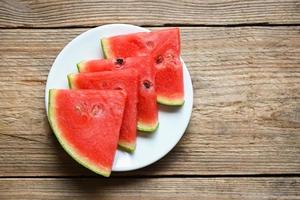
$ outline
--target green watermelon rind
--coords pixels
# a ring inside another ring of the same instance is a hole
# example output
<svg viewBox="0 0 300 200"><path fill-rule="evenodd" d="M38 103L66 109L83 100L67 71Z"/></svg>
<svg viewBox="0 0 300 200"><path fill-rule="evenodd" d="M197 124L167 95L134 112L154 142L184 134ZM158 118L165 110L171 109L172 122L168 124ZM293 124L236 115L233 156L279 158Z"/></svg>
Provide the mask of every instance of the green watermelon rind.
<svg viewBox="0 0 300 200"><path fill-rule="evenodd" d="M127 152L132 153L134 152L136 145L136 143L135 142L129 143L125 141L120 141L119 139L118 145L119 149Z"/></svg>
<svg viewBox="0 0 300 200"><path fill-rule="evenodd" d="M83 166L92 171L96 173L105 177L109 177L112 171L104 167L99 167L92 163L87 159L82 156L80 156L72 146L72 145L67 142L62 136L61 131L59 128L55 119L55 111L53 107L54 104L55 106L55 96L56 90L54 89L50 89L49 91L49 95L48 110L49 122L57 139L65 151L76 161Z"/></svg>
<svg viewBox="0 0 300 200"><path fill-rule="evenodd" d="M111 58L112 56L110 52L109 54L109 39L105 38L101 39L101 45L104 58Z"/></svg>
<svg viewBox="0 0 300 200"><path fill-rule="evenodd" d="M84 67L84 62L86 61L82 61L76 64L78 72L82 72L84 70L82 70Z"/></svg>
<svg viewBox="0 0 300 200"><path fill-rule="evenodd" d="M182 106L184 104L185 100L182 98L173 99L163 96L165 97L157 95L157 102L160 104L170 106Z"/></svg>
<svg viewBox="0 0 300 200"><path fill-rule="evenodd" d="M149 133L155 132L158 128L159 126L159 122L158 122L155 124L149 124L145 123L137 122L137 128L140 132L141 131Z"/></svg>
<svg viewBox="0 0 300 200"><path fill-rule="evenodd" d="M73 82L72 78L73 79L72 75L73 77L73 74L69 74L68 76L67 74L68 84L68 85L70 89L74 89L74 86L72 82Z"/></svg>

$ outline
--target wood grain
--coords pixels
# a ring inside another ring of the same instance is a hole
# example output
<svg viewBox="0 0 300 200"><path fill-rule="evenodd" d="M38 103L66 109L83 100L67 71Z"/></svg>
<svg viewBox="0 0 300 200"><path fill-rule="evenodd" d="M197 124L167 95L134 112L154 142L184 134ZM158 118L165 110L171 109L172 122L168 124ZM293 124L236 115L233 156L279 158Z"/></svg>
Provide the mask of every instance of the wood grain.
<svg viewBox="0 0 300 200"><path fill-rule="evenodd" d="M218 25L259 23L282 24L300 24L300 2L297 0L286 0L282 1L274 0L243 0L239 1L225 0L196 0L174 1L144 0L140 1L132 0L107 0L101 1L97 0L79 1L81 0L69 1L54 0L50 1L43 0L41 1L31 0L2 0L0 3L0 27L47 27L86 26L97 26L109 23L129 23L139 25L166 25L170 24L201 25Z"/></svg>
<svg viewBox="0 0 300 200"><path fill-rule="evenodd" d="M300 174L300 27L263 27L207 28L193 27L191 28L181 28L182 36L182 55L191 73L194 90L194 108L189 128L181 141L171 153L157 163L147 168L126 174L127 175L204 175L231 174ZM45 113L44 104L44 89L48 71L60 50L73 38L87 29L1 29L0 33L1 37L0 44L0 155L0 176L62 176L91 175L88 171L78 165L65 154L54 137L49 127Z"/></svg>
<svg viewBox="0 0 300 200"><path fill-rule="evenodd" d="M7 200L14 199L40 199L41 197L45 199L93 199L98 198L110 200L127 198L133 200L146 199L157 200L174 199L193 200L204 199L208 200L229 199L243 199L247 200L266 199L300 199L300 178L209 178L177 178L133 179L129 178L123 179L84 179L80 178L76 179L56 179L52 178L40 179L2 179L0 181L0 197Z"/></svg>

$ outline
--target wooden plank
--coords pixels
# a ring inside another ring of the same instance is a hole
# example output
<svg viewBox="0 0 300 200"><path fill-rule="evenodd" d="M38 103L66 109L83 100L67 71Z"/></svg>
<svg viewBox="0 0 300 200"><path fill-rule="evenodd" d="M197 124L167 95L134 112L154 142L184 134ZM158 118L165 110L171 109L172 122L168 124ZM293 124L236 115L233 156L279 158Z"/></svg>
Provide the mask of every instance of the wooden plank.
<svg viewBox="0 0 300 200"><path fill-rule="evenodd" d="M300 165L300 27L266 27L204 28L195 27L191 28L182 28L182 55L188 67L192 77L194 90L194 108L189 128L181 141L171 153L159 162L142 170L129 173L129 175L165 175L250 174L266 174L299 173ZM69 158L63 151L52 134L47 121L44 108L44 89L48 71L57 54L67 42L86 29L39 29L35 30L25 29L1 29L0 33L1 37L0 44L0 148L1 154L0 171L1 176L46 176L91 175L91 173L81 167Z"/></svg>
<svg viewBox="0 0 300 200"><path fill-rule="evenodd" d="M235 1L223 0L210 0L212 1L200 0L170 1L148 0L137 1L133 0L106 0L102 1L94 0L83 1L78 0L72 1L67 1L55 0L49 1L21 0L2 0L0 3L0 27L51 27L80 26L97 26L110 23L129 23L139 25L155 25L178 24L194 24L219 25L249 23L293 24L300 23L300 2L297 0L286 0L282 1L274 0L239 0Z"/></svg>
<svg viewBox="0 0 300 200"><path fill-rule="evenodd" d="M161 200L170 199L196 200L201 199L212 200L223 199L243 199L247 200L266 199L300 199L300 178L208 178L156 178L134 179L130 178L122 179L106 179L102 178L96 179L88 179L84 178L72 179L53 178L41 179L30 178L26 179L8 179L2 178L0 181L0 197L7 200L14 199L40 199L41 197L44 199L90 199L101 198L109 200L126 198L134 200L143 199Z"/></svg>

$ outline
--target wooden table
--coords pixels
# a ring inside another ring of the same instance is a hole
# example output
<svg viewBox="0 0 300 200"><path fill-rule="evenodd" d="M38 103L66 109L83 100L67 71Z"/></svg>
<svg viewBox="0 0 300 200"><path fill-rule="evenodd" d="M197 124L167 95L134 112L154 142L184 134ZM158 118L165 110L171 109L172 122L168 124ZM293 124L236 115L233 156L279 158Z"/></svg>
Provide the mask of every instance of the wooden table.
<svg viewBox="0 0 300 200"><path fill-rule="evenodd" d="M122 0L89 1L1 0L0 7L0 199L101 199L172 199L300 199L300 0L295 0L203 0L165 1L154 0L148 1ZM194 88L194 106L191 122L184 136L175 149L160 161L143 169L127 173L115 173L108 179L95 175L77 164L63 151L53 135L48 123L44 106L44 94L45 84L49 70L55 58L62 48L73 38L90 28L109 23L129 23L152 29L179 26L182 34L182 56L186 63L191 74Z"/></svg>

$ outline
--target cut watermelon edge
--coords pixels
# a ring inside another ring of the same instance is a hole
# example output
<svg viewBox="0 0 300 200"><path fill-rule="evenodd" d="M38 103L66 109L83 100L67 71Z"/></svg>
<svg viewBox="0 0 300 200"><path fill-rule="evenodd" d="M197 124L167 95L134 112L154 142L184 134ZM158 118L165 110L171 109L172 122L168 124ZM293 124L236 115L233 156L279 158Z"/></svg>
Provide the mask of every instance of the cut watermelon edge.
<svg viewBox="0 0 300 200"><path fill-rule="evenodd" d="M67 77L68 81L68 85L70 89L74 89L73 80L73 74L68 74Z"/></svg>
<svg viewBox="0 0 300 200"><path fill-rule="evenodd" d="M50 89L49 91L48 112L48 117L51 128L52 127L54 134L59 142L63 148L73 159L86 168L92 171L105 177L109 177L111 173L111 170L105 167L101 166L102 167L97 166L91 162L89 160L78 154L71 144L68 143L62 136L61 131L59 128L55 119L55 109L52 107L55 106L55 97L57 90L55 89Z"/></svg>
<svg viewBox="0 0 300 200"><path fill-rule="evenodd" d="M159 124L158 120L156 123L145 123L138 121L137 124L137 129L140 131L147 132L145 133L150 133L154 132L158 129L159 125Z"/></svg>
<svg viewBox="0 0 300 200"><path fill-rule="evenodd" d="M78 72L82 72L84 70L82 70L84 67L84 62L85 62L83 59L82 61L76 64Z"/></svg>
<svg viewBox="0 0 300 200"><path fill-rule="evenodd" d="M169 98L165 96L163 96L157 95L157 102L160 104L170 106L181 106L183 105L185 101L184 98Z"/></svg>
<svg viewBox="0 0 300 200"><path fill-rule="evenodd" d="M135 149L136 145L136 143L134 142L129 143L126 141L119 140L118 145L119 149L130 153L133 153Z"/></svg>
<svg viewBox="0 0 300 200"><path fill-rule="evenodd" d="M100 43L101 43L102 50L104 58L108 58L112 57L109 46L109 40L107 38L103 38Z"/></svg>

